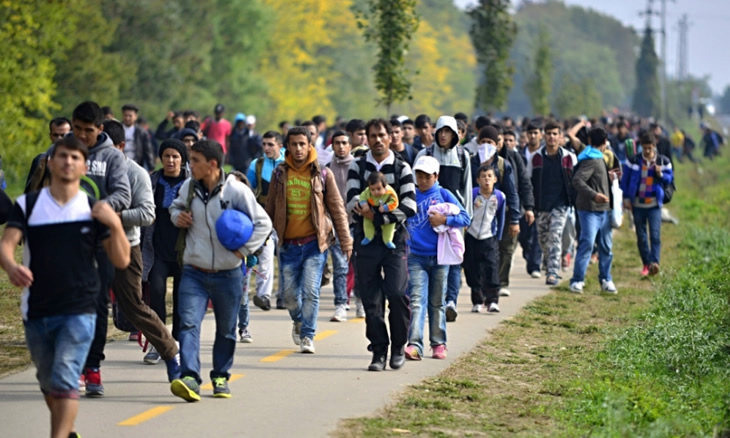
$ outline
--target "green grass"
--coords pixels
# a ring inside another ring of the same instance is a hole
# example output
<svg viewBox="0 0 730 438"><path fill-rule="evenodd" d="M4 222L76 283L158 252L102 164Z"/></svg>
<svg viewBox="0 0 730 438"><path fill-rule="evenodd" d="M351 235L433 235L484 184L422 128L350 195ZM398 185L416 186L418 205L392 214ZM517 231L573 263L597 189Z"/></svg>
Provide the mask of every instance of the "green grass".
<svg viewBox="0 0 730 438"><path fill-rule="evenodd" d="M670 208L681 220L679 226L663 225L662 274L653 280L640 279L635 234L626 228L615 234L613 275L621 292L616 296L598 295L593 266L587 276L586 295L568 294L565 283L550 294L527 305L516 317L506 321L476 348L439 375L409 388L374 417L345 420L334 434L338 436L573 436L727 436L730 407L730 367L730 327L729 300L730 224L730 160L724 158L712 164L682 165L677 169L677 192Z"/></svg>

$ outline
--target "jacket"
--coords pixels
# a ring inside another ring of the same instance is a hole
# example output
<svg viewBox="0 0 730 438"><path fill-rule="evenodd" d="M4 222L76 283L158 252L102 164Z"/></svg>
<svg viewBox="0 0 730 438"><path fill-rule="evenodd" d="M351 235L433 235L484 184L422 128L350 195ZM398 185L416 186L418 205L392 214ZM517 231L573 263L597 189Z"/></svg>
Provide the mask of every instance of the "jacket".
<svg viewBox="0 0 730 438"><path fill-rule="evenodd" d="M327 250L329 246L335 242L333 232L335 231L343 252L350 252L353 247L353 241L349 231L348 219L345 209L344 203L337 187L333 173L327 170L322 170L316 159L309 164L311 173L311 212L312 224L316 232L318 247L321 253ZM286 161L278 165L272 177L265 209L271 218L274 229L279 237L279 246L283 244L287 223L287 197L286 192L287 176L290 166ZM310 154L317 154L312 147Z"/></svg>
<svg viewBox="0 0 730 438"><path fill-rule="evenodd" d="M493 186L504 194L506 204L509 209L506 213L510 224L519 224L521 216L520 209L520 199L517 191L516 182L516 176L509 160L495 154L489 166L493 169L498 177L498 182ZM481 166L479 154L471 156L471 162L474 188L478 188L478 170ZM503 163L500 165L500 159Z"/></svg>
<svg viewBox="0 0 730 438"><path fill-rule="evenodd" d="M183 184L169 209L172 223L176 224L181 213L185 211L190 185L193 184L194 195L190 205L193 221L192 225L187 229L183 259L184 264L211 270L228 270L241 267L241 259L221 244L216 233L215 224L225 208L232 208L247 214L254 225L254 231L249 241L239 249L242 255L247 256L257 251L265 242L271 231L271 221L265 211L256 201L252 191L243 183L233 178L226 178L222 169L220 180L209 194L200 181L188 178Z"/></svg>
<svg viewBox="0 0 730 438"><path fill-rule="evenodd" d="M495 188L487 200L480 192L480 188L475 188L473 192L474 206L474 214L470 224L466 231L468 233L477 240L484 240L493 237L501 241L504 228L505 214L505 195L499 190ZM493 217L488 217L491 212Z"/></svg>
<svg viewBox="0 0 730 438"><path fill-rule="evenodd" d="M531 177L535 202L535 209L540 211L543 185L542 180L542 175L545 151L547 146L543 146L536 151L528 165L528 173ZM568 205L571 207L575 198L572 184L573 174L573 170L577 162L575 154L559 146L558 155L560 156L562 180L566 190L568 201Z"/></svg>
<svg viewBox="0 0 730 438"><path fill-rule="evenodd" d="M151 170L155 168L156 162L155 148L153 147L152 140L147 130L146 130L139 125L135 125L134 135L135 153L135 162L146 169Z"/></svg>
<svg viewBox="0 0 730 438"><path fill-rule="evenodd" d="M155 222L155 207L150 177L148 173L140 166L132 160L127 158L128 170L128 176L131 188L132 196L130 207L121 211L121 221L125 231L126 236L132 247L140 244L140 227L149 226Z"/></svg>
<svg viewBox="0 0 730 438"><path fill-rule="evenodd" d="M510 162L513 169L513 174L515 178L520 204L521 213L534 210L534 203L533 188L531 180L527 173L524 156L517 151L503 147L499 154L501 156Z"/></svg>
<svg viewBox="0 0 730 438"><path fill-rule="evenodd" d="M578 157L578 161L572 181L576 196L575 206L577 210L596 212L608 211L612 209L612 202L611 183L609 177L608 168L604 159L603 152L588 145ZM609 198L609 203L597 203L594 199L597 193L605 195Z"/></svg>
<svg viewBox="0 0 730 438"><path fill-rule="evenodd" d="M623 176L621 182L621 187L623 191L623 199L629 199L633 203L635 198L638 194L641 181L641 168L644 162L643 156L637 155L625 163L623 169ZM657 155L656 163L660 168L662 172L662 178L661 183L656 184L656 196L659 208L664 204L664 187L674 181L672 164L668 158L662 155Z"/></svg>
<svg viewBox="0 0 730 438"><path fill-rule="evenodd" d="M457 205L460 210L459 215L447 216L446 226L460 228L468 226L470 222L469 216L464 208L455 196L437 182L427 192L416 191L417 210L416 215L408 218L407 225L410 237L409 242L410 252L416 255L427 256L437 256L438 234L430 224L428 210L433 205L448 203Z"/></svg>
<svg viewBox="0 0 730 438"><path fill-rule="evenodd" d="M84 191L91 196L105 201L117 212L128 208L131 201L131 190L127 170L127 161L125 155L113 146L112 142L108 135L102 132L97 139L97 144L89 150L87 161L88 168L86 178L82 178L81 186Z"/></svg>

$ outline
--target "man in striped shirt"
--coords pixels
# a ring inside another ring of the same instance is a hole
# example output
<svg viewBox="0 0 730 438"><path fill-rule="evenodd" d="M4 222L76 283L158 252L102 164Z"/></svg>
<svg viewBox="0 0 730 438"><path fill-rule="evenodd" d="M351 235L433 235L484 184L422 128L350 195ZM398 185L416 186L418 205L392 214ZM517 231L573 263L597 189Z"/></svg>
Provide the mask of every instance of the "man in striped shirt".
<svg viewBox="0 0 730 438"><path fill-rule="evenodd" d="M348 212L353 212L356 220L355 230L356 276L366 314L366 335L370 343L369 350L373 352L373 358L368 370L381 372L385 367L389 344L391 348L390 368L400 369L405 361L404 351L407 340L410 316L409 303L406 293L407 285L407 268L405 220L416 214L415 186L411 167L390 150L392 128L389 122L382 119L374 119L367 122L366 129L369 151L358 159L353 160L349 168L347 186ZM382 213L367 206L359 207L359 195L367 183L370 172L383 172L389 185L394 188L399 198L399 207L391 211ZM379 234L382 224L397 223L394 240L395 249L388 249L378 236L366 247L360 244L363 237L362 218L373 220ZM384 310L386 297L389 302L389 315L390 337L386 327Z"/></svg>

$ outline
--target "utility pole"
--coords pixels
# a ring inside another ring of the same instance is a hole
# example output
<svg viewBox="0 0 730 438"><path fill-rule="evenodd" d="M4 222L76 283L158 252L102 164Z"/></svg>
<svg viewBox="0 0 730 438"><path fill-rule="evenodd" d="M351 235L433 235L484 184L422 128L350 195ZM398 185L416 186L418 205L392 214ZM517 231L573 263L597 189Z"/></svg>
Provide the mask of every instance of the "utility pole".
<svg viewBox="0 0 730 438"><path fill-rule="evenodd" d="M666 63L667 59L666 42L667 37L666 22L666 4L668 0L661 0L661 32L662 36L661 45L661 68L662 72L661 75L662 105L662 113L661 118L666 124L668 113L667 84L667 70Z"/></svg>
<svg viewBox="0 0 730 438"><path fill-rule="evenodd" d="M687 80L689 75L688 64L688 30L690 25L687 14L684 14L678 23L679 38L678 55L678 66L677 70L678 80L683 81Z"/></svg>

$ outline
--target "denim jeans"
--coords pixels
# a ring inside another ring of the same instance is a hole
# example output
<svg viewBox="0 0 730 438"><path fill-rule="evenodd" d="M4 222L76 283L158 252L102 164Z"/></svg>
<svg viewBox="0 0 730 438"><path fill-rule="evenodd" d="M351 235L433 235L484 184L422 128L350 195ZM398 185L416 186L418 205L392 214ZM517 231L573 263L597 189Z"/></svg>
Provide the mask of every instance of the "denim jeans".
<svg viewBox="0 0 730 438"><path fill-rule="evenodd" d="M331 252L333 264L333 280L334 302L335 306L346 304L348 300L347 287L347 278L349 270L349 263L345 254L342 252L339 239L336 244L331 247Z"/></svg>
<svg viewBox="0 0 730 438"><path fill-rule="evenodd" d="M408 291L410 302L411 315L408 344L416 347L422 356L424 348L423 339L426 314L428 312L429 326L429 339L431 347L446 343L445 295L450 266L437 264L437 256L422 256L412 254L408 255L408 270L409 274Z"/></svg>
<svg viewBox="0 0 730 438"><path fill-rule="evenodd" d="M186 264L183 269L179 294L180 324L181 324L179 337L180 347L181 377L191 376L202 384L200 373L200 333L202 322L206 314L208 299L212 301L216 325L216 331L213 349L213 368L210 374L211 379L215 377L230 377L229 371L232 366L236 343L236 324L242 298L242 273L240 268L209 273L199 271Z"/></svg>
<svg viewBox="0 0 730 438"><path fill-rule="evenodd" d="M451 301L457 303L459 293L461 286L462 279L461 276L462 269L461 265L449 265L448 268L447 280L446 301L447 303Z"/></svg>
<svg viewBox="0 0 730 438"><path fill-rule="evenodd" d="M637 244L643 265L648 265L652 263L659 263L660 259L661 241L661 208L657 206L652 208L633 208L634 220L637 238ZM646 231L647 221L649 229L649 236Z"/></svg>
<svg viewBox="0 0 730 438"><path fill-rule="evenodd" d="M249 269L242 279L242 298L241 303L238 314L238 326L239 330L243 330L247 328L249 324L249 302L250 276L250 271Z"/></svg>
<svg viewBox="0 0 730 438"><path fill-rule="evenodd" d="M580 233L577 253L575 258L573 275L570 281L571 283L584 281L586 272L594 245L597 242L599 258L599 280L603 280L612 281L611 268L613 256L612 251L612 240L611 211L596 212L592 211L584 211L578 210L578 219L580 223Z"/></svg>
<svg viewBox="0 0 730 438"><path fill-rule="evenodd" d="M316 331L319 302L321 280L328 251L320 252L316 239L304 245L282 244L279 250L279 265L283 281L283 293L284 303L288 310L291 318L294 322L301 322L301 337L313 339Z"/></svg>
<svg viewBox="0 0 730 438"><path fill-rule="evenodd" d="M79 381L94 334L97 314L87 314L57 315L24 321L26 342L31 358L37 369L36 375L42 392L55 398L78 398Z"/></svg>

